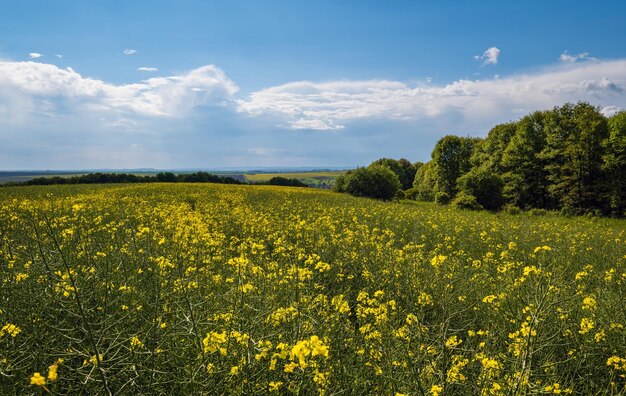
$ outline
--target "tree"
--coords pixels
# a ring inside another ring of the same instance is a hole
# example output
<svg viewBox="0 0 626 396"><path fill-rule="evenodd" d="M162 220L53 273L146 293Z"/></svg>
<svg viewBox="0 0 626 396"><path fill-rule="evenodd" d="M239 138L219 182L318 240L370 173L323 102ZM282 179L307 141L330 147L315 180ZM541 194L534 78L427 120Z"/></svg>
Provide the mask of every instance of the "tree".
<svg viewBox="0 0 626 396"><path fill-rule="evenodd" d="M473 167L482 167L498 174L503 173L502 158L506 149L516 132L518 125L516 121L497 125L490 130L486 139L481 144L477 145L471 158L471 163Z"/></svg>
<svg viewBox="0 0 626 396"><path fill-rule="evenodd" d="M547 178L543 159L539 157L546 144L546 137L544 125L545 112L536 112L522 118L516 125L515 131L503 153L501 161L502 177L504 181L504 194L511 203L521 208L547 208L551 206L548 198L547 185Z"/></svg>
<svg viewBox="0 0 626 396"><path fill-rule="evenodd" d="M450 135L448 135L438 141L432 153L432 159L434 167L436 190L447 193L450 197L454 197L457 191L457 179L470 170L471 166L470 160L475 146L480 140L476 138L466 138Z"/></svg>
<svg viewBox="0 0 626 396"><path fill-rule="evenodd" d="M369 165L382 165L387 167L395 173L398 177L402 186L402 189L405 190L412 186L415 175L415 169L412 163L406 159L403 158L399 160L388 158L380 158Z"/></svg>
<svg viewBox="0 0 626 396"><path fill-rule="evenodd" d="M270 180L266 184L278 186L302 187L308 187L308 185L304 183L300 180L295 178L291 178L291 179L283 177L277 176L270 178Z"/></svg>
<svg viewBox="0 0 626 396"><path fill-rule="evenodd" d="M156 176L157 180L160 182L175 182L177 181L177 177L174 173L170 172L159 172Z"/></svg>
<svg viewBox="0 0 626 396"><path fill-rule="evenodd" d="M366 197L384 200L389 200L395 197L401 186L398 176L386 166L374 164L366 168L360 167L344 176L344 180L341 182L343 190L353 196Z"/></svg>
<svg viewBox="0 0 626 396"><path fill-rule="evenodd" d="M546 145L540 156L546 161L545 167L549 183L548 192L560 207L576 212L584 212L595 208L608 211L608 203L606 191L607 187L603 167L604 150L608 136L608 126L606 118L600 113L598 108L594 107L587 103L580 102L575 105L569 103L546 113Z"/></svg>
<svg viewBox="0 0 626 396"><path fill-rule="evenodd" d="M425 201L430 202L434 201L435 195L435 181L434 162L430 161L418 167L414 180L413 187L416 191L416 199L420 201Z"/></svg>
<svg viewBox="0 0 626 396"><path fill-rule="evenodd" d="M607 178L609 182L609 202L610 208L616 215L624 215L626 210L626 114L625 110L611 117L608 121L609 136L606 147L606 152L604 160L604 164L607 174Z"/></svg>

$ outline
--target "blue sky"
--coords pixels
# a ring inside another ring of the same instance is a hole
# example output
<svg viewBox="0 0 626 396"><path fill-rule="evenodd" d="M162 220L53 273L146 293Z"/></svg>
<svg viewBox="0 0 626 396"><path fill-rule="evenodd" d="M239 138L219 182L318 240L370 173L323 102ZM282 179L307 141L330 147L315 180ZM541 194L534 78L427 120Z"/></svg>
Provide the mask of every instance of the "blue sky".
<svg viewBox="0 0 626 396"><path fill-rule="evenodd" d="M609 115L626 107L626 23L626 1L575 2L571 1L167 1L0 1L0 169L151 168L199 168L277 166L352 166L366 164L381 156L427 161L435 141L448 133L483 137L493 125L518 118L528 112L585 99Z"/></svg>

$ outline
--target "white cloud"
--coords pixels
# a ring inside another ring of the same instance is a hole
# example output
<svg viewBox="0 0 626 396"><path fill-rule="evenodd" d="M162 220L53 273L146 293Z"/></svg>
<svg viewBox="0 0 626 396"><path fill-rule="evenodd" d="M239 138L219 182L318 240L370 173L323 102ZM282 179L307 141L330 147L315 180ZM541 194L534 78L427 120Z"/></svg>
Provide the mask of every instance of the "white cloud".
<svg viewBox="0 0 626 396"><path fill-rule="evenodd" d="M59 58L63 58L63 55L59 54L55 54L56 57Z"/></svg>
<svg viewBox="0 0 626 396"><path fill-rule="evenodd" d="M140 71L144 71L149 72L158 71L158 69L154 67L140 67L136 70Z"/></svg>
<svg viewBox="0 0 626 396"><path fill-rule="evenodd" d="M212 65L203 66L184 74L167 77L152 78L132 84L116 85L99 80L82 76L71 68L63 69L51 64L31 62L6 62L0 62L0 111L3 107L15 109L10 113L23 114L20 110L41 113L44 107L52 114L63 109L99 112L108 112L133 113L146 116L182 116L199 106L223 103L230 100L239 88L220 69Z"/></svg>
<svg viewBox="0 0 626 396"><path fill-rule="evenodd" d="M34 52L30 52L32 53L29 53L29 57L32 59L36 59L42 57L43 55L39 53Z"/></svg>
<svg viewBox="0 0 626 396"><path fill-rule="evenodd" d="M569 54L567 50L566 50L560 55L559 60L565 63L573 63L579 61L577 60L582 60L586 59L589 57L589 53L587 52L582 53L573 55ZM593 58L589 58L590 59L595 59Z"/></svg>
<svg viewBox="0 0 626 396"><path fill-rule="evenodd" d="M483 54L479 56L479 55L474 56L474 59L477 60L482 61L483 66L484 65L492 64L494 65L498 63L498 59L501 51L497 48L495 47L491 47L486 50L485 50Z"/></svg>
<svg viewBox="0 0 626 396"><path fill-rule="evenodd" d="M530 74L514 75L482 80L459 80L446 85L437 86L432 84L412 86L396 81L379 80L359 81L339 81L319 83L306 81L294 82L253 92L247 99L237 101L239 112L255 116L270 116L280 119L279 124L295 129L329 130L342 128L351 122L376 119L395 120L456 119L460 128L473 130L487 128L495 123L519 118L519 109L547 109L567 102L586 101L602 107L611 106L626 107L626 60L612 60L560 65Z"/></svg>
<svg viewBox="0 0 626 396"><path fill-rule="evenodd" d="M606 106L601 109L601 112L604 116L609 117L613 116L614 115L623 110L624 109L618 106L610 105L612 106Z"/></svg>
<svg viewBox="0 0 626 396"><path fill-rule="evenodd" d="M136 51L138 50L132 49L125 49L121 52L125 55L132 55L138 52Z"/></svg>

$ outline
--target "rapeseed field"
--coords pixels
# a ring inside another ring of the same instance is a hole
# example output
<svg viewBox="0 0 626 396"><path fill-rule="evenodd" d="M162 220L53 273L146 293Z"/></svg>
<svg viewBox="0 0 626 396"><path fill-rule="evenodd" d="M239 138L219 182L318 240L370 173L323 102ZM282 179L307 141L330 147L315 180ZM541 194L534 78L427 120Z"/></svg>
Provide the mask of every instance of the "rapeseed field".
<svg viewBox="0 0 626 396"><path fill-rule="evenodd" d="M428 204L384 203L316 190L258 186L146 184L137 185L17 187L0 189L0 394L166 394L433 395L626 394L626 222L607 219L477 213Z"/></svg>

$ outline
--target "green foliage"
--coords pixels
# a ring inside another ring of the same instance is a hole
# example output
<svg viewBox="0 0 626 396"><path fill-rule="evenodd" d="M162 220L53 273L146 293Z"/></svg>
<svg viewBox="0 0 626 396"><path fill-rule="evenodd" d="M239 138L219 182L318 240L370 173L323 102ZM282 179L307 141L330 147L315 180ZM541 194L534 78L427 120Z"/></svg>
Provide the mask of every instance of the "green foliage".
<svg viewBox="0 0 626 396"><path fill-rule="evenodd" d="M445 192L452 198L457 192L457 179L471 169L471 164L470 160L474 148L480 140L475 138L465 138L451 135L447 135L438 141L432 153L432 160L434 164L435 181L436 191Z"/></svg>
<svg viewBox="0 0 626 396"><path fill-rule="evenodd" d="M503 172L502 159L504 152L508 145L511 139L516 134L517 122L511 122L509 123L497 125L490 130L486 139L479 144L475 149L471 159L472 166L484 168L499 174Z"/></svg>
<svg viewBox="0 0 626 396"><path fill-rule="evenodd" d="M605 141L608 137L608 126L606 118L600 113L598 109L586 103L579 103L575 105L567 104L546 113L546 145L540 156L546 161L545 168L549 182L548 192L559 207L568 207L581 213L593 208L607 209L608 205L606 191L607 184L603 172L603 161Z"/></svg>
<svg viewBox="0 0 626 396"><path fill-rule="evenodd" d="M381 158L371 163L370 165L380 165L388 167L392 171L397 175L401 184L401 188L404 190L409 188L412 186L416 171L416 169L411 162L403 158L399 160L388 158Z"/></svg>
<svg viewBox="0 0 626 396"><path fill-rule="evenodd" d="M528 211L528 212L530 215L537 216L543 216L547 215L548 211L544 209L537 208L533 208Z"/></svg>
<svg viewBox="0 0 626 396"><path fill-rule="evenodd" d="M413 187L404 191L404 195L405 199L411 200L415 201L418 200L418 190L414 187Z"/></svg>
<svg viewBox="0 0 626 396"><path fill-rule="evenodd" d="M435 195L434 200L436 203L444 205L450 203L451 199L450 195L448 193L444 192L437 192Z"/></svg>
<svg viewBox="0 0 626 396"><path fill-rule="evenodd" d="M306 184L299 180L294 178L289 179L284 177L276 176L277 177L272 177L266 184L280 186L303 187L308 187L307 184Z"/></svg>
<svg viewBox="0 0 626 396"><path fill-rule="evenodd" d="M428 202L434 201L435 197L435 180L434 161L430 161L418 167L415 177L413 186L416 191L416 200Z"/></svg>
<svg viewBox="0 0 626 396"><path fill-rule="evenodd" d="M65 177L44 177L36 178L20 183L11 183L11 185L44 185L67 184L98 184L121 183L142 183L165 182L213 183L224 184L242 184L240 181L228 176L220 176L201 171L197 172L180 174L176 175L170 172L160 172L154 176L140 176L132 174L118 173L91 173L84 175Z"/></svg>
<svg viewBox="0 0 626 396"><path fill-rule="evenodd" d="M584 102L574 104L566 104L548 111L537 111L522 118L518 121L498 125L491 129L485 140L448 136L441 139L434 148L431 161L419 168L414 181L416 199L426 200L434 198L437 192L444 192L452 199L459 190L473 196L479 204L490 210L496 210L506 204L525 209L561 210L567 214L599 213L623 216L626 206L626 112L619 113L607 120L596 107Z"/></svg>
<svg viewBox="0 0 626 396"><path fill-rule="evenodd" d="M505 202L504 197L502 193L504 184L500 176L490 171L483 168L471 168L473 169L458 179L458 190L474 198L478 204L488 210L499 210Z"/></svg>
<svg viewBox="0 0 626 396"><path fill-rule="evenodd" d="M626 110L614 115L608 120L609 136L607 143L607 152L605 158L605 167L607 174L607 178L609 181L609 194L610 208L613 213L618 215L623 213L626 209Z"/></svg>
<svg viewBox="0 0 626 396"><path fill-rule="evenodd" d="M508 204L503 207L503 211L511 215L516 215L521 213L521 209L518 207L512 204Z"/></svg>
<svg viewBox="0 0 626 396"><path fill-rule="evenodd" d="M550 206L547 189L548 183L543 159L539 156L545 146L544 112L536 112L522 118L516 125L515 133L511 138L503 153L501 162L502 176L505 182L504 193L510 203L522 208L538 207L543 208Z"/></svg>
<svg viewBox="0 0 626 396"><path fill-rule="evenodd" d="M341 182L337 181L336 186L339 185L336 191L344 191L351 195L361 197L366 197L384 200L390 200L396 196L401 187L398 176L386 166L374 164L366 168L360 167L346 174Z"/></svg>
<svg viewBox="0 0 626 396"><path fill-rule="evenodd" d="M484 209L482 205L478 202L476 197L462 190L455 198L452 202L452 205L460 209L469 210L480 210Z"/></svg>

